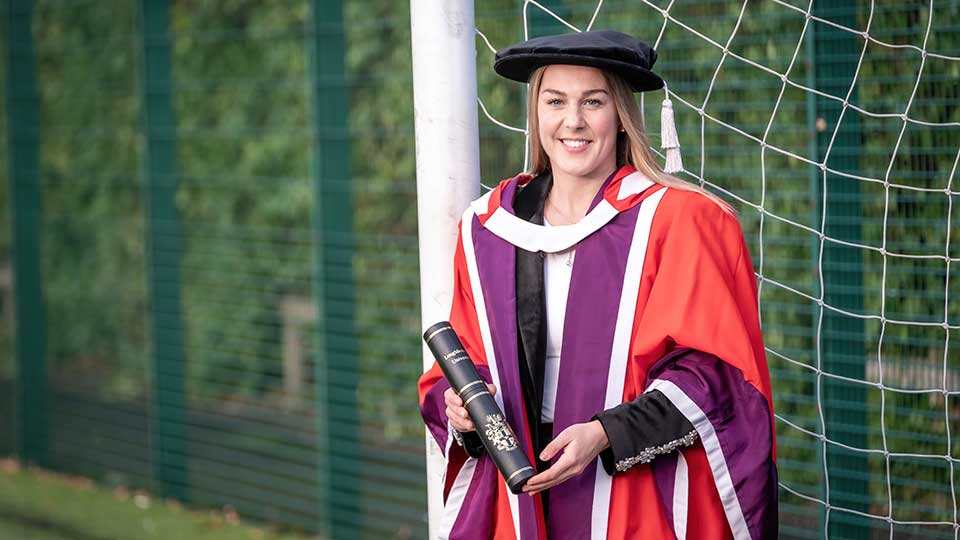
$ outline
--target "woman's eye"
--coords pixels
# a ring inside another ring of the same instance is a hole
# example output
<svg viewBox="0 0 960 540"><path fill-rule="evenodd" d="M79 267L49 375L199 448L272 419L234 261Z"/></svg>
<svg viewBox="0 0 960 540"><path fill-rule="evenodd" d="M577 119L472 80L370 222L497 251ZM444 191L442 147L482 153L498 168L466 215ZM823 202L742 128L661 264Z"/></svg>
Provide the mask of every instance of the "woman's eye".
<svg viewBox="0 0 960 540"><path fill-rule="evenodd" d="M552 98L547 101L548 106L549 105L560 105L563 103L561 99L556 98Z"/></svg>
<svg viewBox="0 0 960 540"><path fill-rule="evenodd" d="M603 103L601 100L597 99L586 99L584 103L589 106L594 107L598 107L602 105Z"/></svg>

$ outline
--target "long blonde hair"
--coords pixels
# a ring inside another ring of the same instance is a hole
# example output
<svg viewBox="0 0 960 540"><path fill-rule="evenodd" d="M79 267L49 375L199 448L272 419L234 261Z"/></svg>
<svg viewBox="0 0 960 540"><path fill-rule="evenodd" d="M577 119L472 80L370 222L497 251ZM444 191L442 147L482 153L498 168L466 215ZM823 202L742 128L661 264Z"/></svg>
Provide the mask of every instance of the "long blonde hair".
<svg viewBox="0 0 960 540"><path fill-rule="evenodd" d="M641 111L631 89L621 76L605 70L601 70L609 87L624 132L618 134L617 145L617 166L630 165L655 182L667 187L700 193L716 203L726 212L734 214L732 207L717 196L704 190L699 186L665 173L655 159L645 132ZM550 162L541 142L537 126L539 94L544 72L547 66L543 66L534 71L530 78L530 86L527 96L527 123L531 152L531 169L526 173L535 176L550 170Z"/></svg>

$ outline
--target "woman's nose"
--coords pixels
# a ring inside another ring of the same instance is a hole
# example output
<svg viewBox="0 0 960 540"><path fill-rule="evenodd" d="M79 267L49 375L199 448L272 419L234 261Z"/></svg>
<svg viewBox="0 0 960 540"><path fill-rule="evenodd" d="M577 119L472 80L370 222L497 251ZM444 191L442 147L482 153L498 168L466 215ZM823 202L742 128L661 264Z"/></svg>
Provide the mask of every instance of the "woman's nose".
<svg viewBox="0 0 960 540"><path fill-rule="evenodd" d="M570 106L566 112L564 118L565 127L573 129L584 127L584 120L582 112L578 106Z"/></svg>

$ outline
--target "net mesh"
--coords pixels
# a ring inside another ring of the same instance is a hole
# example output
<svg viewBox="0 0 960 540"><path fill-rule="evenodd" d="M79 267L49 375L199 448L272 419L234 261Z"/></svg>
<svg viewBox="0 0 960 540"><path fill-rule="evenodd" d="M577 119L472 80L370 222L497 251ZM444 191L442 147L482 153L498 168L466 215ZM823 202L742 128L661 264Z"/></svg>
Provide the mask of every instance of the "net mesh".
<svg viewBox="0 0 960 540"><path fill-rule="evenodd" d="M760 311L773 383L778 441L782 538L958 538L956 464L960 454L951 440L958 427L960 303L952 300L960 290L960 264L957 169L960 158L960 8L955 3L790 1L681 3L674 0L551 2L476 3L482 165L487 187L529 165L529 152L519 155L525 125L522 91L490 74L494 51L523 37L602 28L621 30L649 40L659 52L658 72L666 78L676 114L686 168L678 176L718 194L737 208L754 261L760 297ZM648 125L657 126L661 94L641 101ZM650 130L652 145L658 151L658 130Z"/></svg>

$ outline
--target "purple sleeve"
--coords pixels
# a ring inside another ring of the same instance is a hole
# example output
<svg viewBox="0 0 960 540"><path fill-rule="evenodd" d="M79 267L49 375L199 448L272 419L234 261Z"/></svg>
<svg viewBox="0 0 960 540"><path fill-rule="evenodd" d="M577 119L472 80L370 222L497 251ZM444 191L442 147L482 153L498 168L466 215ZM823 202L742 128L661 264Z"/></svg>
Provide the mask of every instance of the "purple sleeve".
<svg viewBox="0 0 960 540"><path fill-rule="evenodd" d="M445 378L439 380L427 393L421 406L421 413L428 428L442 451L446 454L448 438L448 419L445 412L446 407L443 395L450 385ZM475 443L479 443L479 437L474 434L475 439L469 435L465 436L467 450L471 457L478 457ZM489 367L485 365L476 365L477 369L482 379L489 384L491 380ZM482 442L479 447L482 451Z"/></svg>
<svg viewBox="0 0 960 540"><path fill-rule="evenodd" d="M648 391L657 390L663 393L693 425L702 441L727 518L735 537L757 539L776 538L778 525L777 508L777 474L772 452L771 413L766 399L755 387L745 380L741 371L713 355L690 349L677 349L661 359L648 373ZM673 483L669 473L670 468L665 466L660 471L654 461L655 473L661 494L672 489ZM672 501L663 500L669 507Z"/></svg>

